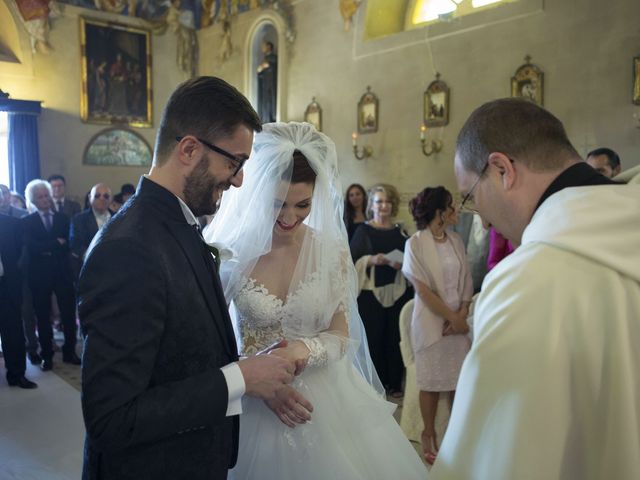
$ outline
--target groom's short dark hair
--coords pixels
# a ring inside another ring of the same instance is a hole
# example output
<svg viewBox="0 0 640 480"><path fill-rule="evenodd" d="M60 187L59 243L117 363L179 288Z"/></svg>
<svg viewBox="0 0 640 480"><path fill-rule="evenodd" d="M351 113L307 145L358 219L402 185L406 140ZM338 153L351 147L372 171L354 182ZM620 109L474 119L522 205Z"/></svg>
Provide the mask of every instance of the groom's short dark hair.
<svg viewBox="0 0 640 480"><path fill-rule="evenodd" d="M190 135L215 143L220 137L232 135L235 129L240 125L245 125L258 133L262 128L260 118L246 98L235 88L220 78L208 76L201 76L189 80L178 86L169 99L164 109L156 139L154 165L161 165L165 163L176 144L176 137Z"/></svg>

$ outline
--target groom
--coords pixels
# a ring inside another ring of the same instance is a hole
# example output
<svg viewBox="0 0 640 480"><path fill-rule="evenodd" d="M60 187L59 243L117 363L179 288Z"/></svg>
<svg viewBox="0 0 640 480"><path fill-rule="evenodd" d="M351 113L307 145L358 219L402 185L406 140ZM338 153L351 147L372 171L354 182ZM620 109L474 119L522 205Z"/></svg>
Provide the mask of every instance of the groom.
<svg viewBox="0 0 640 480"><path fill-rule="evenodd" d="M233 87L214 77L200 77L181 84L170 98L164 110L157 135L153 165L148 175L140 180L135 197L99 233L88 251L79 282L79 316L85 336L82 376L82 406L87 431L82 479L223 479L236 461L240 402L243 393L272 401L293 390L283 387L293 379L295 364L275 356L260 355L239 361L233 331L215 265L197 227L196 216L213 213L224 190L242 185L242 167L250 154L254 132L262 130L260 120L248 101Z"/></svg>

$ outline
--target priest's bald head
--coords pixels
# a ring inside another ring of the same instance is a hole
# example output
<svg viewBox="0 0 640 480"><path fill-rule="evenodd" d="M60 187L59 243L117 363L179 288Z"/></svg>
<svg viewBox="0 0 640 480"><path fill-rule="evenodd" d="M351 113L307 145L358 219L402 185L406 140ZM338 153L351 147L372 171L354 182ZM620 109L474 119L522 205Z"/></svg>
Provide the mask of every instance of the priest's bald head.
<svg viewBox="0 0 640 480"><path fill-rule="evenodd" d="M520 244L523 231L530 220L542 195L557 176L572 164L579 162L581 158L569 140L562 124L554 115L530 101L513 98L505 98L486 103L472 113L461 130L457 140L455 162L455 173L460 192L481 216L486 224L491 224L516 245Z"/></svg>

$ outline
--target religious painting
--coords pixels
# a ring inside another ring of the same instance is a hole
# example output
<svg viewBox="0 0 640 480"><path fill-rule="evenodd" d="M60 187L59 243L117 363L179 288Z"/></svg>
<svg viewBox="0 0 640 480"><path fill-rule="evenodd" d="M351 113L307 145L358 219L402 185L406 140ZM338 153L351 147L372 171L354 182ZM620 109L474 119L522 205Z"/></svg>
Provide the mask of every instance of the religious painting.
<svg viewBox="0 0 640 480"><path fill-rule="evenodd" d="M358 133L363 134L377 132L379 121L379 102L378 98L371 90L370 86L367 86L367 92L362 95L358 104L358 108L357 112L358 116Z"/></svg>
<svg viewBox="0 0 640 480"><path fill-rule="evenodd" d="M533 102L541 106L543 105L543 73L541 69L535 65L530 63L531 57L527 55L525 58L525 63L517 69L511 80L511 96L523 98Z"/></svg>
<svg viewBox="0 0 640 480"><path fill-rule="evenodd" d="M313 125L317 131L322 131L322 109L316 101L314 96L311 103L307 107L305 111L304 117L304 121Z"/></svg>
<svg viewBox="0 0 640 480"><path fill-rule="evenodd" d="M431 82L424 93L424 113L423 122L426 127L435 127L448 125L449 119L449 89L446 83L440 80L440 74L436 73L436 80Z"/></svg>
<svg viewBox="0 0 640 480"><path fill-rule="evenodd" d="M113 166L125 166L146 167L151 165L152 157L152 152L150 146L142 136L136 132L132 130L121 128L108 128L101 131L92 138L85 149L82 162L86 165Z"/></svg>
<svg viewBox="0 0 640 480"><path fill-rule="evenodd" d="M640 106L640 57L634 57L633 72L633 103Z"/></svg>
<svg viewBox="0 0 640 480"><path fill-rule="evenodd" d="M151 39L150 32L145 30L98 20L80 18L82 91L81 92L81 117L84 122L104 124L123 124L136 127L152 127L151 48Z"/></svg>

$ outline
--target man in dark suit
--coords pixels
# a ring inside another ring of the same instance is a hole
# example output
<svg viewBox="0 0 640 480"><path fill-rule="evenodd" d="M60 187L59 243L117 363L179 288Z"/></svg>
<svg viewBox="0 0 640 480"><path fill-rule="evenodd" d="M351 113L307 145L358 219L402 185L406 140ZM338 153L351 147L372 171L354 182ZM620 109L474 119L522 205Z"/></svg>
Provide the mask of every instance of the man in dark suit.
<svg viewBox="0 0 640 480"><path fill-rule="evenodd" d="M235 340L225 300L213 258L197 229L196 216L214 213L222 192L231 186L240 187L243 179L242 167L251 150L254 131L261 130L260 120L250 104L237 90L218 78L200 77L185 82L172 94L164 111L157 136L153 165L149 174L140 180L135 197L99 232L85 259L79 282L79 314L86 341L83 356L82 406L87 431L83 479L224 479L237 458L238 416L242 394L273 400L283 391L290 392L288 402L305 403L286 383L291 381L297 365L273 355L259 355L238 361Z"/></svg>
<svg viewBox="0 0 640 480"><path fill-rule="evenodd" d="M79 203L66 198L66 181L64 176L57 174L49 176L48 181L52 187L53 205L53 210L59 213L62 213L70 220L77 214L81 212L81 207Z"/></svg>
<svg viewBox="0 0 640 480"><path fill-rule="evenodd" d="M97 232L101 228L110 220L112 213L109 209L110 202L112 197L110 188L105 183L100 183L93 186L90 192L89 197L91 208L85 210L73 217L71 224L70 235L69 239L71 252L74 260L75 276L77 278L86 252L92 240Z"/></svg>
<svg viewBox="0 0 640 480"><path fill-rule="evenodd" d="M0 213L0 336L7 373L6 377L9 385L28 389L38 387L35 383L25 378L26 365L25 358L25 346L21 315L22 282L18 261L22 248L22 232L19 220Z"/></svg>
<svg viewBox="0 0 640 480"><path fill-rule="evenodd" d="M27 268L28 282L32 293L34 310L37 318L39 343L41 348L42 369L46 371L53 369L53 332L50 319L51 307L51 295L55 293L60 311L64 334L63 359L64 363L80 364L80 360L75 351L77 329L75 314L75 298L68 246L69 221L63 213L53 212L50 185L46 181L38 179L30 181L25 190L30 204L36 208L35 212L22 219L25 242L29 258Z"/></svg>

